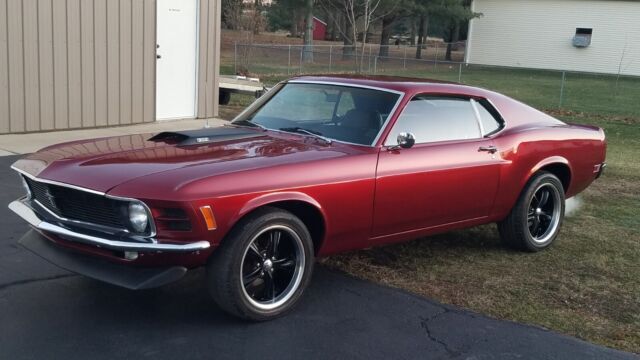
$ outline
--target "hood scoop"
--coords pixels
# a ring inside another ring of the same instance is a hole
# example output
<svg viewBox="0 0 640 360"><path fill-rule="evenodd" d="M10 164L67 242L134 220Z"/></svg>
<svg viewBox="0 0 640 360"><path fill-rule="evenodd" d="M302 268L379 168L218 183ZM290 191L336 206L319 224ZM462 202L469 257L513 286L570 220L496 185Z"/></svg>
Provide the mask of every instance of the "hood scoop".
<svg viewBox="0 0 640 360"><path fill-rule="evenodd" d="M165 132L159 133L148 139L149 141L170 143L179 146L184 146L206 144L246 139L260 137L264 135L254 130L242 128L230 127L215 127L211 128L204 128L196 130L192 130Z"/></svg>

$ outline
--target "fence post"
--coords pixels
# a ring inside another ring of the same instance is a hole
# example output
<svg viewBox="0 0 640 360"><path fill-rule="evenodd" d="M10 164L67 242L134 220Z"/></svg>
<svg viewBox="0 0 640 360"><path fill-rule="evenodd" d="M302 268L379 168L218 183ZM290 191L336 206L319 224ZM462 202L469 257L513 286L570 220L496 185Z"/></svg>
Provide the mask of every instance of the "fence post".
<svg viewBox="0 0 640 360"><path fill-rule="evenodd" d="M332 45L330 45L329 52L329 72L333 71L332 70Z"/></svg>
<svg viewBox="0 0 640 360"><path fill-rule="evenodd" d="M403 69L406 70L406 59L407 51L407 47L405 44L404 48L403 63Z"/></svg>
<svg viewBox="0 0 640 360"><path fill-rule="evenodd" d="M459 63L459 68L458 79L458 83L462 83L461 79L462 75L462 63L463 62Z"/></svg>
<svg viewBox="0 0 640 360"><path fill-rule="evenodd" d="M435 73L437 69L438 55L439 49L439 45L436 41L436 50L434 64L434 73Z"/></svg>
<svg viewBox="0 0 640 360"><path fill-rule="evenodd" d="M237 41L234 41L234 74L237 75Z"/></svg>
<svg viewBox="0 0 640 360"><path fill-rule="evenodd" d="M288 45L288 59L287 74L290 74L291 62L291 45Z"/></svg>
<svg viewBox="0 0 640 360"><path fill-rule="evenodd" d="M302 74L303 72L303 53L304 47L301 46L300 48L300 52L299 69L299 74Z"/></svg>
<svg viewBox="0 0 640 360"><path fill-rule="evenodd" d="M560 98L559 107L562 108L563 104L564 91L565 85L566 73L564 70L562 73L562 77L560 93Z"/></svg>
<svg viewBox="0 0 640 360"><path fill-rule="evenodd" d="M368 73L371 73L371 58L372 50L372 46L373 45L369 44L369 48L368 63Z"/></svg>
<svg viewBox="0 0 640 360"><path fill-rule="evenodd" d="M377 74L377 62L378 58L377 54L374 58L374 74Z"/></svg>

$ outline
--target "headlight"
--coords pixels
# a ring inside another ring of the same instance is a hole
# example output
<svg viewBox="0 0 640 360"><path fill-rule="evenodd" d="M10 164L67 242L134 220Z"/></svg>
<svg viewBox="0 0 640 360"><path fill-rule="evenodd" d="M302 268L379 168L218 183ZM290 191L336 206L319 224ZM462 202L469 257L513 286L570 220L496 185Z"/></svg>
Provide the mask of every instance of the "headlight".
<svg viewBox="0 0 640 360"><path fill-rule="evenodd" d="M32 198L32 194L30 189L24 177L25 176L20 176L22 181L23 189L24 187L27 197L27 198L31 199Z"/></svg>
<svg viewBox="0 0 640 360"><path fill-rule="evenodd" d="M143 204L136 202L131 202L128 207L129 221L132 228L135 232L140 233L144 233L148 226L149 220L149 215L147 212L146 208Z"/></svg>

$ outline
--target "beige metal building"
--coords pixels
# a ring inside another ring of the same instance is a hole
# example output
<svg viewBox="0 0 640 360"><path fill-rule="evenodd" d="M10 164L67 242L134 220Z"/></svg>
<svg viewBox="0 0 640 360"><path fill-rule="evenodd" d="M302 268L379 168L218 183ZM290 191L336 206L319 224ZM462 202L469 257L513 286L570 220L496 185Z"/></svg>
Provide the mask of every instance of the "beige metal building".
<svg viewBox="0 0 640 360"><path fill-rule="evenodd" d="M0 0L0 134L111 126L180 118L205 118L217 115L220 35L220 0Z"/></svg>

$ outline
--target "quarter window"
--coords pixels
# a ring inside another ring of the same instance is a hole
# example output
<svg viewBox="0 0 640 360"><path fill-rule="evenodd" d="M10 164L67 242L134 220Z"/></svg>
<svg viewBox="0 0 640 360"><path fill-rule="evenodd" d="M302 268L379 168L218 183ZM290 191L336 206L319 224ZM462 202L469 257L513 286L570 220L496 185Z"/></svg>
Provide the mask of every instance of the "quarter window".
<svg viewBox="0 0 640 360"><path fill-rule="evenodd" d="M396 122L387 139L386 145L397 145L397 135L402 132L410 132L414 134L417 143L423 143L480 138L481 134L475 111L469 99L426 96L416 96L409 102Z"/></svg>
<svg viewBox="0 0 640 360"><path fill-rule="evenodd" d="M483 132L483 136L494 133L495 131L499 129L501 125L491 113L487 110L486 106L481 102L476 102L475 105L478 111L479 118L482 124Z"/></svg>

